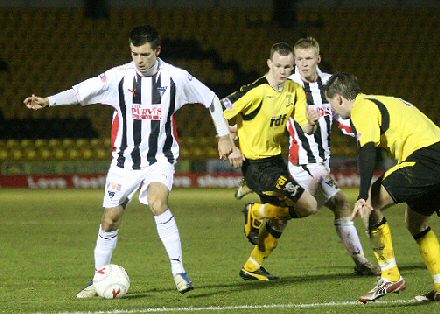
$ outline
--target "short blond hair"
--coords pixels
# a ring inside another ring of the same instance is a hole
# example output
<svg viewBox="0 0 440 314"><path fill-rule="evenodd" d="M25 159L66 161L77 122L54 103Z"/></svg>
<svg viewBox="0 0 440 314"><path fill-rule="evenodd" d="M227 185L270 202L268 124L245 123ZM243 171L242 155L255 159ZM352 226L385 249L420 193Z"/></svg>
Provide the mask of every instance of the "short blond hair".
<svg viewBox="0 0 440 314"><path fill-rule="evenodd" d="M316 54L319 55L320 53L320 49L319 44L314 37L305 37L300 39L294 44L294 50L297 49L308 49L312 48L315 49Z"/></svg>

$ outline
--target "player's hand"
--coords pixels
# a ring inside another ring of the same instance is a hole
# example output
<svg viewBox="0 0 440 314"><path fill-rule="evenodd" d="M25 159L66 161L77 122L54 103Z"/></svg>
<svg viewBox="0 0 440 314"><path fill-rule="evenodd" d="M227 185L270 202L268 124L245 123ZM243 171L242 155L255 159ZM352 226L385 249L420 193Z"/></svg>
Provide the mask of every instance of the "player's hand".
<svg viewBox="0 0 440 314"><path fill-rule="evenodd" d="M307 113L307 117L309 125L314 127L317 124L320 117L319 113L314 109L309 108Z"/></svg>
<svg viewBox="0 0 440 314"><path fill-rule="evenodd" d="M218 137L218 146L219 158L223 160L227 160L229 155L230 153L231 155L234 145L230 137L230 134L229 134L222 136Z"/></svg>
<svg viewBox="0 0 440 314"><path fill-rule="evenodd" d="M244 155L243 155L238 147L234 146L231 154L229 154L228 159L230 163L234 168L238 168L242 166L243 162L245 159Z"/></svg>
<svg viewBox="0 0 440 314"><path fill-rule="evenodd" d="M352 220L356 218L356 217L360 217L362 220L366 229L367 230L368 230L369 224L369 218L371 214L372 208L370 204L366 201L364 199L360 199L355 203L351 218Z"/></svg>
<svg viewBox="0 0 440 314"><path fill-rule="evenodd" d="M39 110L49 105L49 99L47 98L38 97L33 94L31 97L27 97L23 102L27 107L28 108L32 110Z"/></svg>

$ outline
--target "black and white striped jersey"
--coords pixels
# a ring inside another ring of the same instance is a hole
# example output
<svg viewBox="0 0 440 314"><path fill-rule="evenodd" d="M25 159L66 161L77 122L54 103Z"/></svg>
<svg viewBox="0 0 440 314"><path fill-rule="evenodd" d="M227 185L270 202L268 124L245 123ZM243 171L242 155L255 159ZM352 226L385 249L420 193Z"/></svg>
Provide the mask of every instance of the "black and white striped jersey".
<svg viewBox="0 0 440 314"><path fill-rule="evenodd" d="M308 83L303 81L297 68L294 74L288 77L302 86L306 94L308 107L316 110L320 115L318 122L317 128L313 134L307 134L303 132L299 124L290 117L287 127L289 134L289 161L295 165L303 165L313 163L322 163L330 158L330 133L333 120L335 120L338 126L344 134L352 135L353 132L350 123L350 119L343 119L337 113L332 110L331 106L325 97L323 89L323 85L327 83L331 75L327 73L323 72L318 69L318 78L316 82L312 83Z"/></svg>
<svg viewBox="0 0 440 314"><path fill-rule="evenodd" d="M80 104L84 105L95 104L111 105L115 110L112 132L113 146L113 156L112 165L122 168L133 169L141 169L161 160L174 164L179 154L179 147L175 137L175 128L173 124L173 117L176 111L186 104L200 103L208 108L215 96L214 92L186 71L159 60L159 67L157 73L150 77L141 76L137 71L133 62L110 69L97 77L91 78L73 86Z"/></svg>

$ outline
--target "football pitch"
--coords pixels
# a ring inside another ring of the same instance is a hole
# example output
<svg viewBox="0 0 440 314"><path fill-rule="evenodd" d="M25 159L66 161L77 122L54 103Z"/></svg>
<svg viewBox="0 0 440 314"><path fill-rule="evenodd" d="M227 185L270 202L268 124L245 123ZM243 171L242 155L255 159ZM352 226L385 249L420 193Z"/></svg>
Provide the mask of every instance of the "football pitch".
<svg viewBox="0 0 440 314"><path fill-rule="evenodd" d="M125 267L131 279L131 287L126 298L117 300L92 299L78 300L74 296L93 276L93 251L102 210L103 190L13 190L1 189L0 194L1 229L0 248L0 313L174 313L181 312L216 313L440 313L440 304L414 302L414 296L432 290L432 280L422 261L416 244L404 226L404 206L396 206L387 210L387 218L391 225L397 261L407 282L407 289L399 295L389 295L374 303L364 305L356 301L359 296L373 287L376 277L360 277L353 274L353 264L336 235L331 211L324 208L315 216L302 219L291 220L276 250L264 264L270 272L281 277L278 281L266 282L244 281L237 274L252 250L252 245L244 238L242 209L246 201L256 201L255 195L236 202L233 190L219 189L176 189L170 195L170 207L175 215L181 234L185 266L196 289L182 296L176 291L167 256L157 235L152 215L146 207L139 204L137 197L129 205L122 221L118 246L111 262ZM368 259L375 261L361 222L356 221ZM440 236L440 220L435 215L431 220L431 228ZM345 190L351 201L356 197L356 190Z"/></svg>

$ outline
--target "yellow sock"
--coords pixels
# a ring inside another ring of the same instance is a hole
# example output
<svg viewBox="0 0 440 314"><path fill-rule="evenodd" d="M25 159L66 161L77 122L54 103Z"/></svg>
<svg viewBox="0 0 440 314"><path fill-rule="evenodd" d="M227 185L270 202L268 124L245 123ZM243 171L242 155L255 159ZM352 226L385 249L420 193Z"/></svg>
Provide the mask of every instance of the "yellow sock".
<svg viewBox="0 0 440 314"><path fill-rule="evenodd" d="M288 207L283 207L275 205L268 203L261 204L259 203L254 203L251 208L253 217L256 218L274 218L281 219L290 218L289 211Z"/></svg>
<svg viewBox="0 0 440 314"><path fill-rule="evenodd" d="M260 241L259 245L255 245L253 250L249 258L245 263L244 268L248 271L252 272L257 270L265 261L268 257L274 250L277 246L279 241L279 237L275 237L267 230L265 225L260 232Z"/></svg>
<svg viewBox="0 0 440 314"><path fill-rule="evenodd" d="M416 241L419 246L420 253L426 265L428 270L431 274L433 278L434 282L434 289L436 292L440 292L440 246L437 238L435 234L431 229L425 235L417 239Z"/></svg>
<svg viewBox="0 0 440 314"><path fill-rule="evenodd" d="M379 226L376 230L372 230L370 234L370 238L374 254L377 260L382 272L381 277L388 279L392 281L396 281L400 279L400 273L396 263L395 257L393 249L391 231L389 225L385 222Z"/></svg>

